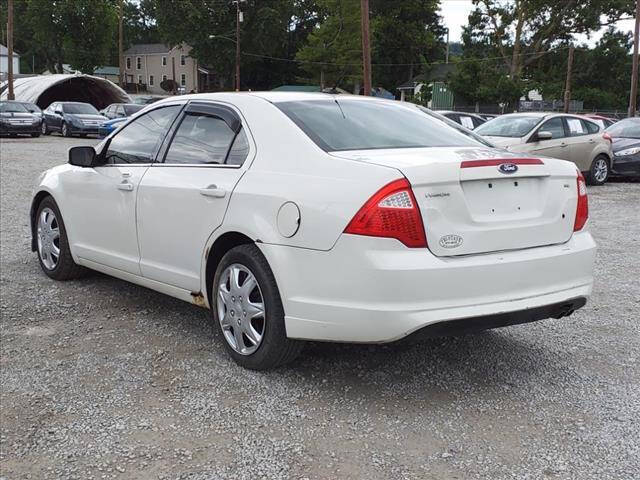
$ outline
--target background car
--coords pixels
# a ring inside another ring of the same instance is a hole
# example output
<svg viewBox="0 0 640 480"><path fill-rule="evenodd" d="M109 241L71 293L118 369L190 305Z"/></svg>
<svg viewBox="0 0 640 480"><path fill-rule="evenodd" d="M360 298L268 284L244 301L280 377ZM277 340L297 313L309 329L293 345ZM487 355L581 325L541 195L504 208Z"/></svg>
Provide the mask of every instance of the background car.
<svg viewBox="0 0 640 480"><path fill-rule="evenodd" d="M580 116L565 114L537 112L506 114L489 121L475 130L477 134L482 135L494 144L513 152L532 153L572 161L587 178L590 183L596 185L603 185L608 178L613 154L610 139L603 135L603 129L595 123Z"/></svg>
<svg viewBox="0 0 640 480"><path fill-rule="evenodd" d="M640 176L640 117L634 117L621 120L605 130L605 133L612 138L613 157L612 174L622 176Z"/></svg>
<svg viewBox="0 0 640 480"><path fill-rule="evenodd" d="M498 114L493 114L479 113L478 115L482 118L487 121L497 117L500 115Z"/></svg>
<svg viewBox="0 0 640 480"><path fill-rule="evenodd" d="M300 352L304 340L374 343L392 342L421 330L424 335L436 336L567 316L583 306L592 289L595 243L585 227L588 219L587 192L582 176L570 162L517 155L491 147L408 104L369 97L280 92L194 94L167 99L142 111L97 146L79 146L69 149L69 163L55 167L40 176L31 207L32 244L44 273L55 281L79 277L86 267L151 288L209 309L228 354L241 366L264 370L290 361Z"/></svg>
<svg viewBox="0 0 640 480"><path fill-rule="evenodd" d="M55 102L43 111L43 121L41 127L41 134L46 135L52 132L60 132L63 136L68 137L75 135L85 136L98 133L98 127L107 119L92 105L87 103L77 102Z"/></svg>
<svg viewBox="0 0 640 480"><path fill-rule="evenodd" d="M36 115L42 118L42 111L40 107L33 103L29 102L18 102L20 103L31 113Z"/></svg>
<svg viewBox="0 0 640 480"><path fill-rule="evenodd" d="M165 97L155 96L138 96L133 99L133 104L146 105L151 104L155 102L163 99Z"/></svg>
<svg viewBox="0 0 640 480"><path fill-rule="evenodd" d="M472 130L485 123L487 121L479 115L474 113L461 112L441 110L436 112L438 113L471 130Z"/></svg>
<svg viewBox="0 0 640 480"><path fill-rule="evenodd" d="M40 134L40 126L41 120L40 116L29 112L21 102L11 101L0 101L0 134L5 135L14 136L20 134L27 134L37 138Z"/></svg>
<svg viewBox="0 0 640 480"><path fill-rule="evenodd" d="M130 116L142 109L145 105L141 104L129 103L116 103L110 105L104 109L99 112L108 119L125 118Z"/></svg>
<svg viewBox="0 0 640 480"><path fill-rule="evenodd" d="M98 135L101 137L105 137L112 133L116 129L127 121L127 118L113 118L115 119L108 120L104 122L99 126L98 131Z"/></svg>
<svg viewBox="0 0 640 480"><path fill-rule="evenodd" d="M601 128L605 129L614 124L618 120L612 118L596 114L585 114L584 116L594 122L598 124Z"/></svg>

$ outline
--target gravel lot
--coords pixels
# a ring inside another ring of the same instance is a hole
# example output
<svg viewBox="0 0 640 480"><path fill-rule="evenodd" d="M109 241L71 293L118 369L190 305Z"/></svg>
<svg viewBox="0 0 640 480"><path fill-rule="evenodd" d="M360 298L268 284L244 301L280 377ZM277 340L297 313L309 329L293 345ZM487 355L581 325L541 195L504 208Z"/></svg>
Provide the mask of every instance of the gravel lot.
<svg viewBox="0 0 640 480"><path fill-rule="evenodd" d="M640 479L640 183L613 183L590 189L591 229L599 244L595 292L589 304L570 318L508 328L465 337L434 340L411 345L367 346L310 344L294 365L264 374L242 370L228 358L218 335L211 330L206 310L97 273L80 281L55 283L41 273L35 254L29 248L28 210L32 188L40 171L65 161L68 147L95 141L55 137L0 139L1 221L0 479L32 478L213 479L362 479Z"/></svg>

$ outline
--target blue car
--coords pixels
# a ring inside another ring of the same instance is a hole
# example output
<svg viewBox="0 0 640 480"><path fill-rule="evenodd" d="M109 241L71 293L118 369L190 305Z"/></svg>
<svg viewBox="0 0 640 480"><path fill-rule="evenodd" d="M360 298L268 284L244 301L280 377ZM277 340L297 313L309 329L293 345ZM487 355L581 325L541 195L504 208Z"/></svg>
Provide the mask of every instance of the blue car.
<svg viewBox="0 0 640 480"><path fill-rule="evenodd" d="M123 123L129 118L116 118L103 122L98 128L98 135L101 137L106 137L119 127Z"/></svg>

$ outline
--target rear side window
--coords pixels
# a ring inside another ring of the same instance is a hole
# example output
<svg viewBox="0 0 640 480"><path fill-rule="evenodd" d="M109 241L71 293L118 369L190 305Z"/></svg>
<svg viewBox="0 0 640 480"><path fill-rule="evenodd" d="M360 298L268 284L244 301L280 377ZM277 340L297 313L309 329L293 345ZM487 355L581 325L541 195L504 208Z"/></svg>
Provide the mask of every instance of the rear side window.
<svg viewBox="0 0 640 480"><path fill-rule="evenodd" d="M566 117L566 121L569 128L570 137L586 135L590 134L587 123L590 123L577 118ZM597 131L592 133L598 132Z"/></svg>
<svg viewBox="0 0 640 480"><path fill-rule="evenodd" d="M224 120L215 116L191 112L186 114L177 130L165 157L165 163L170 164L224 164L236 135Z"/></svg>
<svg viewBox="0 0 640 480"><path fill-rule="evenodd" d="M457 146L479 146L480 143L452 128L443 122L422 113L414 107L401 105L397 102L369 100L340 99L334 99L284 102L274 104L323 150L330 151Z"/></svg>
<svg viewBox="0 0 640 480"><path fill-rule="evenodd" d="M124 164L149 163L153 162L158 148L172 122L180 110L182 106L169 106L153 110L139 117L121 129L111 140L104 155L107 164Z"/></svg>

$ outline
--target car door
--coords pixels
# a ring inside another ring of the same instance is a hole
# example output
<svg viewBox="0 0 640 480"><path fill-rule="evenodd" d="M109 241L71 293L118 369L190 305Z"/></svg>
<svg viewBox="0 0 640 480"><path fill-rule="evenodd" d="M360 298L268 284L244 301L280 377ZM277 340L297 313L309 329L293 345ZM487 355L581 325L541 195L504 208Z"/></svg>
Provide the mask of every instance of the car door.
<svg viewBox="0 0 640 480"><path fill-rule="evenodd" d="M64 188L73 204L65 214L73 228L72 242L75 253L83 259L133 274L140 275L136 217L136 203L140 181L153 161L171 124L183 106L178 104L159 107L138 118L126 126L106 142L98 153L97 158L101 165L93 168L76 168L65 177Z"/></svg>
<svg viewBox="0 0 640 480"><path fill-rule="evenodd" d="M47 126L50 130L53 129L54 125L54 117L55 113L54 112L57 105L57 103L53 103L43 111L43 117Z"/></svg>
<svg viewBox="0 0 640 480"><path fill-rule="evenodd" d="M571 160L578 166L581 171L587 171L591 167L591 163L595 157L594 150L603 140L601 129L597 124L589 120L567 117L567 122L575 121L580 122L581 128L581 133L571 137Z"/></svg>
<svg viewBox="0 0 640 480"><path fill-rule="evenodd" d="M539 155L543 155L555 158L570 160L569 155L565 125L561 116L557 116L545 121L532 133L527 142L527 147L526 151ZM551 139L538 139L538 133L543 131L549 132L553 135Z"/></svg>
<svg viewBox="0 0 640 480"><path fill-rule="evenodd" d="M63 120L63 106L61 103L57 103L54 109L52 117L52 125L54 130L61 130L61 128Z"/></svg>
<svg viewBox="0 0 640 480"><path fill-rule="evenodd" d="M159 155L159 161L150 168L140 183L137 208L138 220L138 236L141 253L141 272L145 277L194 292L200 292L201 264L206 243L213 231L221 225L233 190L243 173L245 161L255 150L237 112L230 107L207 102L191 102L186 108L170 133Z"/></svg>

